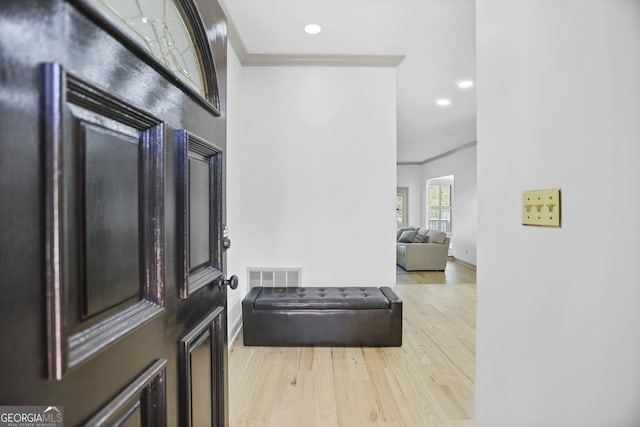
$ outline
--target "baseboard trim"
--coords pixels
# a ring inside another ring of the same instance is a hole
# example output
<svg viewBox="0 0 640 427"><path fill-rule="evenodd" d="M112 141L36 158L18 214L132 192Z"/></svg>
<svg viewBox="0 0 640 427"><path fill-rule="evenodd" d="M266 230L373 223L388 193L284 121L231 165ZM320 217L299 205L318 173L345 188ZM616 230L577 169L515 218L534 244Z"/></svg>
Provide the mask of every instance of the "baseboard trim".
<svg viewBox="0 0 640 427"><path fill-rule="evenodd" d="M477 269L477 266L475 265L459 259L454 256L452 258L454 262L460 263L462 265L473 269Z"/></svg>
<svg viewBox="0 0 640 427"><path fill-rule="evenodd" d="M240 318L232 327L230 332L230 336L228 342L228 348L230 349L238 336L242 328L242 323Z"/></svg>
<svg viewBox="0 0 640 427"><path fill-rule="evenodd" d="M232 348L231 347L235 340L238 336L242 328L242 315L236 316L231 316L232 312L235 312L238 307L241 307L241 303L238 303L228 314L228 321L231 317L235 317L235 321L230 325L228 336L228 348Z"/></svg>
<svg viewBox="0 0 640 427"><path fill-rule="evenodd" d="M230 349L237 338L239 336L242 329L242 324L241 322L237 322L237 330L234 330L232 335L229 340L228 345L228 349Z"/></svg>

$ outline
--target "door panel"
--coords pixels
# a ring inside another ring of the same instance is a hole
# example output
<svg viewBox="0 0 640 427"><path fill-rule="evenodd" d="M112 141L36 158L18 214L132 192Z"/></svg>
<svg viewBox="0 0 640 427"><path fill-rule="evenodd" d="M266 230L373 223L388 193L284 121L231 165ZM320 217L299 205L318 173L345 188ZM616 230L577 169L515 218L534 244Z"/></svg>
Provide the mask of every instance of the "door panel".
<svg viewBox="0 0 640 427"><path fill-rule="evenodd" d="M218 308L211 313L183 337L181 341L181 376L180 381L181 387L180 394L181 410L180 426L185 427L197 427L209 425L222 425L225 421L225 388L224 365L226 349L224 342L220 339L226 326L224 309Z"/></svg>
<svg viewBox="0 0 640 427"><path fill-rule="evenodd" d="M205 159L196 159L190 158L188 167L189 181L189 264L189 269L193 270L198 267L210 263L210 246L211 248L209 223L210 217L210 197L209 174L209 166Z"/></svg>
<svg viewBox="0 0 640 427"><path fill-rule="evenodd" d="M138 300L142 291L142 278L140 260L140 213L138 201L140 195L138 179L139 149L137 138L88 123L81 123L80 149L85 160L78 167L82 168L81 178L85 184L81 190L84 197L84 234L85 274L83 280L83 318L90 317L131 299ZM118 174L113 174L113 170L117 170Z"/></svg>
<svg viewBox="0 0 640 427"><path fill-rule="evenodd" d="M43 123L47 171L46 208L47 304L50 378L60 380L66 368L75 367L162 312L164 307L165 263L163 252L164 221L163 164L164 128L162 122L132 104L99 89L91 83L70 75L56 62L41 66L45 83L42 99L44 106L40 119Z"/></svg>
<svg viewBox="0 0 640 427"><path fill-rule="evenodd" d="M124 426L161 427L167 425L166 408L166 360L158 360L134 380L104 407L84 424L88 426Z"/></svg>
<svg viewBox="0 0 640 427"><path fill-rule="evenodd" d="M183 261L179 275L182 280L180 294L181 298L187 298L207 283L222 278L224 261L223 254L223 232L222 219L224 215L223 203L223 171L222 150L212 143L184 130L179 130L174 134L177 140L178 180L178 199L177 197L179 251Z"/></svg>
<svg viewBox="0 0 640 427"><path fill-rule="evenodd" d="M210 266L218 271L186 299L180 299L185 261L184 232L180 232L179 200L184 197L184 187L180 185L177 129L195 135L216 147L218 181L209 187L209 204L217 203L217 215L194 219L193 233L209 236L209 247L217 248L224 218L222 155L225 149L226 43L224 16L215 1L195 1L205 31L215 35L209 40L220 90L214 93L220 108L210 106L170 78L172 74L140 53L140 49L91 13L81 0L3 0L0 5L0 130L0 310L0 340L11 345L0 346L0 405L64 405L65 426L120 422L124 425L178 425L187 422L180 414L180 387L186 375L181 361L183 340L216 312L218 326L226 323L226 288L217 285L224 273L224 253L217 251ZM212 425L226 424L226 328L214 327L201 349L216 349L197 353L191 376L210 378Z"/></svg>

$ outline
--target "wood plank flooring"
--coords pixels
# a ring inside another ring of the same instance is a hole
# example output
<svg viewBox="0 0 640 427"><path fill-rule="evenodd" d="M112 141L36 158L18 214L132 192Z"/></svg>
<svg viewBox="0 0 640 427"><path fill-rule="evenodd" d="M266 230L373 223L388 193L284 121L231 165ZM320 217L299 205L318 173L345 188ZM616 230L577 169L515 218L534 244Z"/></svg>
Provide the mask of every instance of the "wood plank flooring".
<svg viewBox="0 0 640 427"><path fill-rule="evenodd" d="M240 336L231 348L229 360L230 408L230 425L235 426L416 426L471 427L474 408L475 318L476 299L475 270L451 261L450 268L439 276L424 272L409 273L399 270L396 291L403 300L403 346L399 348L327 348L244 347ZM439 277L443 279L439 284L419 284Z"/></svg>
<svg viewBox="0 0 640 427"><path fill-rule="evenodd" d="M468 267L458 262L453 261L450 259L444 272L436 271L421 271L409 272L405 270L400 266L396 266L396 272L397 284L451 284L476 283L476 270Z"/></svg>

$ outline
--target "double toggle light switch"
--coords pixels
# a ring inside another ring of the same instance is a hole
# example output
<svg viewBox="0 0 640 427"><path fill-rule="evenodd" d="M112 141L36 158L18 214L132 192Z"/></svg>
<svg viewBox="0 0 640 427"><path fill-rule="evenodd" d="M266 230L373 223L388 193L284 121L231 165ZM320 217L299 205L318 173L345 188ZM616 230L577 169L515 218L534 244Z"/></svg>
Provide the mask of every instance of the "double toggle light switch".
<svg viewBox="0 0 640 427"><path fill-rule="evenodd" d="M554 227L560 227L561 212L560 195L560 189L550 189L546 190L526 191L523 194L523 217L522 221L523 225L528 225Z"/></svg>

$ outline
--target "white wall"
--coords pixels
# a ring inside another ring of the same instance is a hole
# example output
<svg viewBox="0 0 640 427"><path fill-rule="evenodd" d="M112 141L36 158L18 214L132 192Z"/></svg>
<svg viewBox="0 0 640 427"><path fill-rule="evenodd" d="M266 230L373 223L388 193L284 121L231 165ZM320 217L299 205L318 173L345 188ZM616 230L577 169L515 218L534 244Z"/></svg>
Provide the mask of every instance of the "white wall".
<svg viewBox="0 0 640 427"><path fill-rule="evenodd" d="M247 293L246 267L301 267L303 285L395 286L396 110L395 69L384 68L310 67L241 67L233 53L229 73L230 84L228 158L228 222L233 243L228 255L228 271L239 276L242 289L229 292L229 329L235 329L240 317L239 299Z"/></svg>
<svg viewBox="0 0 640 427"><path fill-rule="evenodd" d="M617 427L640 425L640 173L640 2L636 0L575 0L553 1L525 0L477 0L478 185L479 214L478 229L478 273L476 427L600 426ZM558 187L562 189L562 229L521 226L521 197L524 190Z"/></svg>
<svg viewBox="0 0 640 427"><path fill-rule="evenodd" d="M239 287L235 290L227 289L227 297L228 317L227 321L230 343L239 329L241 318L241 300L248 291L246 275L242 262L241 250L244 245L244 232L242 196L244 173L242 160L243 156L242 121L240 117L239 103L241 84L241 65L236 53L229 42L227 60L227 89L228 93L227 112L227 151L225 156L227 169L226 180L227 217L226 222L229 228L232 243L231 247L227 252L227 276L234 274L239 277Z"/></svg>
<svg viewBox="0 0 640 427"><path fill-rule="evenodd" d="M436 160L425 163L422 170L423 194L422 213L423 222L426 222L427 213L426 208L427 201L426 190L426 180L454 174L454 198L453 202L452 233L453 237L452 242L453 249L452 253L454 257L476 266L477 227L477 148L473 145Z"/></svg>
<svg viewBox="0 0 640 427"><path fill-rule="evenodd" d="M423 226L425 221L422 207L423 201L424 183L422 179L422 165L397 165L397 187L408 187L408 226Z"/></svg>
<svg viewBox="0 0 640 427"><path fill-rule="evenodd" d="M241 91L241 117L245 125L243 129L243 200L245 243L242 253L244 266L302 267L303 285L393 285L395 281L394 259L396 175L395 70L382 68L276 67L248 67L243 70L243 87Z"/></svg>

